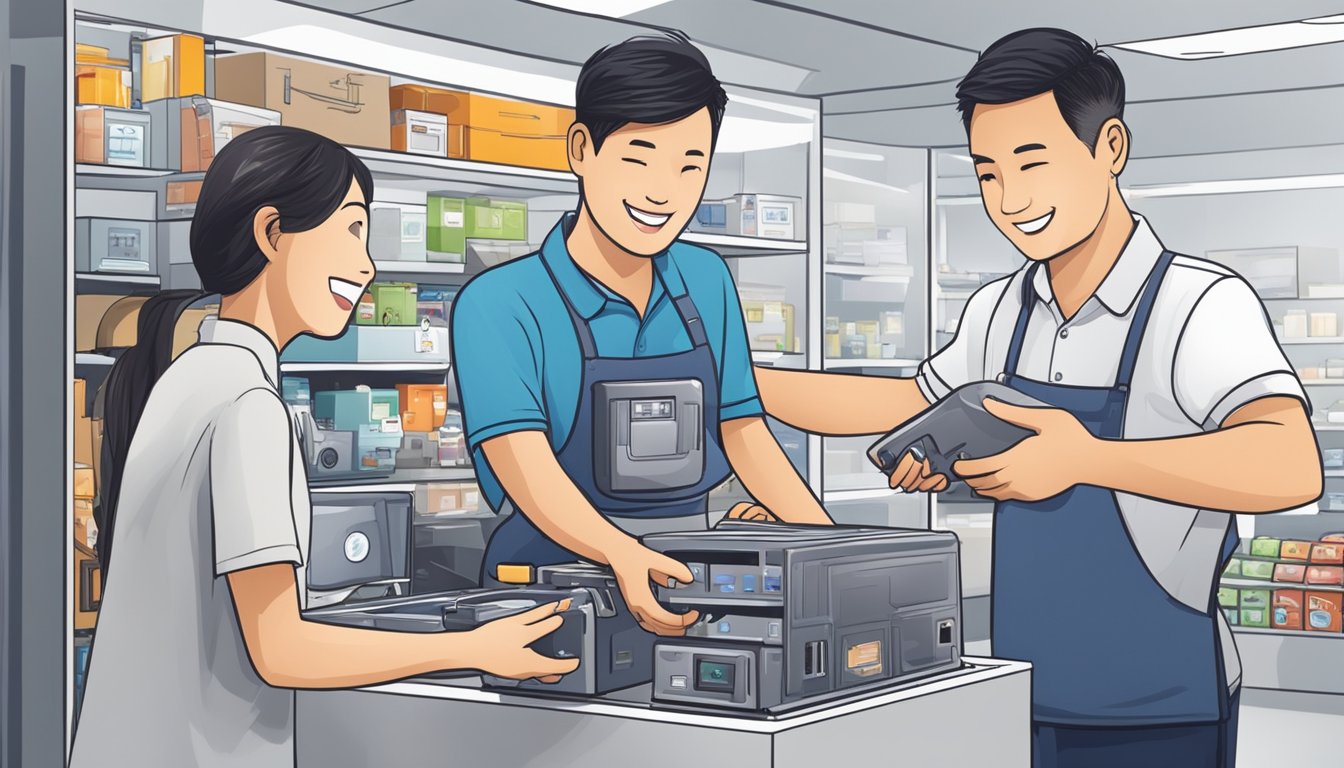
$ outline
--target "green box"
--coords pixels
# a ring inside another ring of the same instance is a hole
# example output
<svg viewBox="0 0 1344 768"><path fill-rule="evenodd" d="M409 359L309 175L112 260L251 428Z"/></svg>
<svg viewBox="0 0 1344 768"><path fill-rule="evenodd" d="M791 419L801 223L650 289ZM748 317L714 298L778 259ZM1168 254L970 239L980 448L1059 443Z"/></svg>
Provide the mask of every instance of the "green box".
<svg viewBox="0 0 1344 768"><path fill-rule="evenodd" d="M518 201L500 200L488 198L471 198L466 201L465 220L465 237L471 239L483 239L527 241L527 203Z"/></svg>
<svg viewBox="0 0 1344 768"><path fill-rule="evenodd" d="M1267 537L1257 537L1251 541L1251 549L1250 554L1255 557L1279 558L1282 543L1279 539Z"/></svg>
<svg viewBox="0 0 1344 768"><path fill-rule="evenodd" d="M1219 587L1217 595L1219 605L1226 608L1235 608L1239 606L1238 595L1238 589L1229 587Z"/></svg>
<svg viewBox="0 0 1344 768"><path fill-rule="evenodd" d="M361 390L319 391L313 397L314 415L317 419L330 422L330 428L337 430L357 430L370 422L371 402L371 394L368 389Z"/></svg>
<svg viewBox="0 0 1344 768"><path fill-rule="evenodd" d="M1240 626L1269 628L1269 608L1244 608L1240 610Z"/></svg>
<svg viewBox="0 0 1344 768"><path fill-rule="evenodd" d="M1229 562L1223 573L1224 576L1229 576L1234 577L1242 575L1242 559L1233 557Z"/></svg>
<svg viewBox="0 0 1344 768"><path fill-rule="evenodd" d="M361 315L357 315L356 323L360 325L413 326L417 324L418 300L417 284L412 283L373 283L368 290L374 299L374 316L367 319Z"/></svg>
<svg viewBox="0 0 1344 768"><path fill-rule="evenodd" d="M1275 562L1262 560L1242 560L1242 577L1247 579L1268 580L1272 580Z"/></svg>
<svg viewBox="0 0 1344 768"><path fill-rule="evenodd" d="M1245 608L1269 608L1271 594L1270 590L1254 589L1242 589L1240 592L1240 607Z"/></svg>
<svg viewBox="0 0 1344 768"><path fill-rule="evenodd" d="M1239 611L1234 608L1222 608L1223 611L1227 619L1229 624L1234 626L1239 625Z"/></svg>
<svg viewBox="0 0 1344 768"><path fill-rule="evenodd" d="M399 394L396 389L372 389L371 394L371 417L374 423L379 423L384 419L395 418L400 419L401 415L400 409Z"/></svg>
<svg viewBox="0 0 1344 768"><path fill-rule="evenodd" d="M426 249L428 260L432 262L463 263L466 255L465 199L430 195L427 199Z"/></svg>

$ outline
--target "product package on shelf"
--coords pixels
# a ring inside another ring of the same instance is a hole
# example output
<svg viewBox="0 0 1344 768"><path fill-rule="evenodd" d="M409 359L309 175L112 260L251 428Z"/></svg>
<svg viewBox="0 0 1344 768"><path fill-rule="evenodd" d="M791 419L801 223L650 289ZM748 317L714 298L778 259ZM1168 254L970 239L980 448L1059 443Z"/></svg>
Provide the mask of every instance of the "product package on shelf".
<svg viewBox="0 0 1344 768"><path fill-rule="evenodd" d="M447 157L562 171L569 170L565 138L575 116L572 109L418 85L409 84L392 87L390 98L391 109L431 113L446 116Z"/></svg>
<svg viewBox="0 0 1344 768"><path fill-rule="evenodd" d="M371 206L369 236L369 251L375 260L425 262L427 258L426 242L427 206L384 203L375 201Z"/></svg>
<svg viewBox="0 0 1344 768"><path fill-rule="evenodd" d="M283 124L313 130L345 145L386 150L390 148L389 80L387 76L265 52L220 56L215 59L215 98L275 110L281 114Z"/></svg>
<svg viewBox="0 0 1344 768"><path fill-rule="evenodd" d="M427 261L447 263L464 263L466 256L466 199L430 194L427 199L426 234Z"/></svg>
<svg viewBox="0 0 1344 768"><path fill-rule="evenodd" d="M1313 591L1307 590L1305 594L1306 611L1304 625L1306 631L1341 633L1341 599L1344 598L1344 593L1336 592Z"/></svg>
<svg viewBox="0 0 1344 768"><path fill-rule="evenodd" d="M243 104L234 104L197 95L178 98L168 98L145 103L144 108L151 116L153 125L152 160L153 167L191 172L207 171L215 157L229 141L250 130L263 126L280 125L283 120L279 111Z"/></svg>
<svg viewBox="0 0 1344 768"><path fill-rule="evenodd" d="M140 85L142 103L162 99L204 95L206 90L204 39L187 33L146 39L140 42Z"/></svg>
<svg viewBox="0 0 1344 768"><path fill-rule="evenodd" d="M445 115L406 109L393 109L391 116L391 146L394 151L444 158L449 157L448 120Z"/></svg>
<svg viewBox="0 0 1344 768"><path fill-rule="evenodd" d="M127 109L132 106L132 75L129 58L121 58L129 55L129 47L114 54L108 47L76 42L75 80L76 103L83 105L97 105Z"/></svg>
<svg viewBox="0 0 1344 768"><path fill-rule="evenodd" d="M131 167L148 167L152 139L152 116L146 111L107 106L81 105L75 109L75 150L76 162Z"/></svg>
<svg viewBox="0 0 1344 768"><path fill-rule="evenodd" d="M1273 598L1272 625L1275 629L1295 630L1303 630L1303 616L1304 592L1300 589L1281 589L1275 590Z"/></svg>

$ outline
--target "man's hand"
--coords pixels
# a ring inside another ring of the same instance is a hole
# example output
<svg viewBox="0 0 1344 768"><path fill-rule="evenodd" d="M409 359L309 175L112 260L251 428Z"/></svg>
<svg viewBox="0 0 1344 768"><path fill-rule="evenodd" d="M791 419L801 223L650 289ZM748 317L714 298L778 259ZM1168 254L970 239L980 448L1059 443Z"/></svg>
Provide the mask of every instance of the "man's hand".
<svg viewBox="0 0 1344 768"><path fill-rule="evenodd" d="M608 557L608 562L616 576L623 597L631 613L642 627L648 631L663 636L682 636L686 627L698 620L700 614L694 610L684 614L671 613L657 601L650 582L671 587L673 579L689 584L693 581L693 575L686 565L631 540L630 546L621 548L618 552Z"/></svg>
<svg viewBox="0 0 1344 768"><path fill-rule="evenodd" d="M571 601L567 599L556 603L545 604L519 614L491 621L465 633L469 639L472 658L477 659L475 665L484 672L506 678L522 680L535 678L544 683L556 683L565 674L575 671L579 664L579 659L562 659L545 656L531 649L531 644L560 627L563 620L559 614L569 609Z"/></svg>
<svg viewBox="0 0 1344 768"><path fill-rule="evenodd" d="M724 519L731 520L740 520L766 522L779 522L779 518L764 507L752 502L740 502L727 512Z"/></svg>
<svg viewBox="0 0 1344 768"><path fill-rule="evenodd" d="M906 451L895 469L889 476L890 487L909 493L920 492L938 492L948 488L948 479L945 475L933 473L927 458L922 461L917 460L912 452Z"/></svg>
<svg viewBox="0 0 1344 768"><path fill-rule="evenodd" d="M1010 405L993 399L985 399L985 409L999 419L1036 432L1011 448L994 456L957 461L952 468L979 495L999 500L1037 501L1053 497L1087 480L1085 474L1100 442L1073 415L1062 409Z"/></svg>

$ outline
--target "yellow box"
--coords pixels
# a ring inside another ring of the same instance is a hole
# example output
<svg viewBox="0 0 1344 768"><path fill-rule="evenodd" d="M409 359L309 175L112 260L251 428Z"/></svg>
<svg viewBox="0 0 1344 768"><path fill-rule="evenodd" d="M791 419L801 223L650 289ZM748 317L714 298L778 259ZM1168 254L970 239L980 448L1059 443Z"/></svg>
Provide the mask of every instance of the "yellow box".
<svg viewBox="0 0 1344 768"><path fill-rule="evenodd" d="M146 39L142 42L141 53L142 68L141 81L141 98L143 102L166 98L205 95L205 58L204 39L193 35L179 34L163 37Z"/></svg>
<svg viewBox="0 0 1344 768"><path fill-rule="evenodd" d="M106 106L127 109L131 107L131 72L127 69L89 64L78 64L76 68L76 100L78 104Z"/></svg>
<svg viewBox="0 0 1344 768"><path fill-rule="evenodd" d="M390 107L394 110L407 109L443 114L448 117L448 157L565 171L569 170L566 135L575 118L574 109L416 85L398 85L391 89Z"/></svg>
<svg viewBox="0 0 1344 768"><path fill-rule="evenodd" d="M91 465L76 464L74 471L74 498L92 500L96 495L93 469Z"/></svg>

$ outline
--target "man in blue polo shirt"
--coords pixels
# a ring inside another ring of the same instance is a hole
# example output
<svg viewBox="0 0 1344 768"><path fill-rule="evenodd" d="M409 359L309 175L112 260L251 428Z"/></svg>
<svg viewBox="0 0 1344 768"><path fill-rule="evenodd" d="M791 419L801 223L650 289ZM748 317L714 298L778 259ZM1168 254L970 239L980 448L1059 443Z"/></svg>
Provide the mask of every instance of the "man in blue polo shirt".
<svg viewBox="0 0 1344 768"><path fill-rule="evenodd" d="M452 316L454 360L467 434L482 490L493 508L506 516L487 546L484 578L508 581L536 566L585 559L611 566L633 615L650 632L679 635L698 615L670 613L655 601L650 581L693 580L685 565L642 546L637 537L650 532L704 527L708 493L733 471L760 505L789 522L831 522L774 439L763 419L736 289L724 261L714 252L675 240L700 204L727 98L703 54L680 34L636 38L598 51L585 63L576 87L576 121L567 135L571 167L580 180L579 210L564 215L537 253L490 270L470 282L459 295Z"/></svg>

